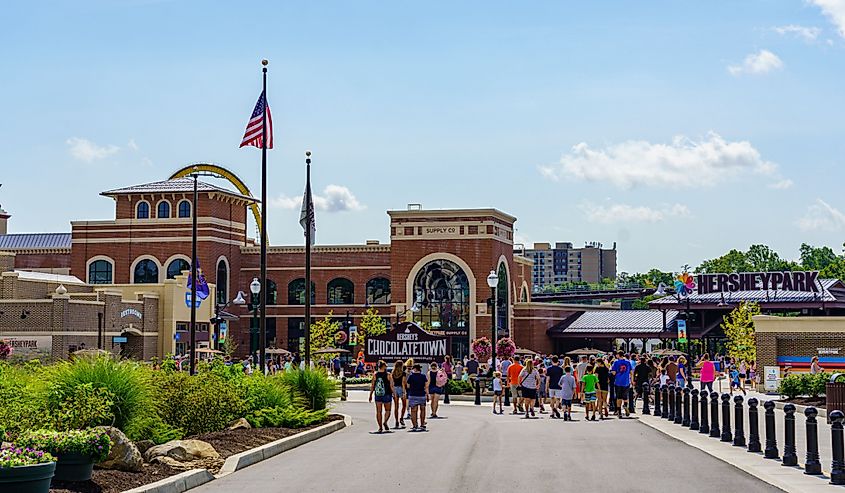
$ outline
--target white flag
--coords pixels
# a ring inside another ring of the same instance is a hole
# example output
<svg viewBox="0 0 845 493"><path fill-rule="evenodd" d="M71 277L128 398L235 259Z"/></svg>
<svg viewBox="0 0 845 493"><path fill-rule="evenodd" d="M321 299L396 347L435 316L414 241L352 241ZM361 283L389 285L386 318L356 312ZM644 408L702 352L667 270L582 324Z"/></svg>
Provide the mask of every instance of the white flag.
<svg viewBox="0 0 845 493"><path fill-rule="evenodd" d="M316 229L314 208L310 186L310 181L306 185L306 189L304 193L301 210L300 219L300 224L303 229L304 233L309 234L311 244L313 245L315 241L315 233Z"/></svg>

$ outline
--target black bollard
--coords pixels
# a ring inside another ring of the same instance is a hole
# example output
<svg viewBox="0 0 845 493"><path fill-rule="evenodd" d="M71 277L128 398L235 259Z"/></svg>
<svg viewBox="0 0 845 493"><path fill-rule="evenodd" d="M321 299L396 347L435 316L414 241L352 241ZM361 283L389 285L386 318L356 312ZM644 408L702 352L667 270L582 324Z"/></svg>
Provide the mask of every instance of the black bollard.
<svg viewBox="0 0 845 493"><path fill-rule="evenodd" d="M782 465L787 466L797 466L798 462L795 440L795 417L796 407L792 404L786 404L783 409L785 414L784 435L785 439L784 452L782 459Z"/></svg>
<svg viewBox="0 0 845 493"><path fill-rule="evenodd" d="M347 377L343 376L341 380L342 380L341 389L341 401L346 401L347 399Z"/></svg>
<svg viewBox="0 0 845 493"><path fill-rule="evenodd" d="M668 394L669 398L668 399L669 407L667 419L671 422L673 422L675 417L675 398L674 385L669 383L668 390Z"/></svg>
<svg viewBox="0 0 845 493"><path fill-rule="evenodd" d="M642 387L642 391L643 405L642 411L643 415L650 415L651 411L649 406L650 396L650 388L648 383L644 383Z"/></svg>
<svg viewBox="0 0 845 493"><path fill-rule="evenodd" d="M628 409L629 413L634 414L635 414L635 405L636 395L635 395L633 387L629 387L628 392L628 402L627 400Z"/></svg>
<svg viewBox="0 0 845 493"><path fill-rule="evenodd" d="M506 407L510 407L511 403L510 402L510 386L506 384L505 383L504 396L504 401L503 406Z"/></svg>
<svg viewBox="0 0 845 493"><path fill-rule="evenodd" d="M758 407L759 401L753 397L748 400L749 411L748 409L749 419L749 434L748 451L756 453L761 452L762 449L759 435L758 414Z"/></svg>
<svg viewBox="0 0 845 493"><path fill-rule="evenodd" d="M713 391L710 395L710 405L711 403L710 414L711 422L710 435L708 436L715 438L720 438L721 434L719 423L719 394Z"/></svg>
<svg viewBox="0 0 845 493"><path fill-rule="evenodd" d="M661 414L661 385L657 384L654 389L654 397L655 401L654 406L654 415L660 418Z"/></svg>
<svg viewBox="0 0 845 493"><path fill-rule="evenodd" d="M832 466L830 476L830 483L836 485L845 485L845 440L843 440L843 422L845 419L845 413L836 409L829 414L829 418L831 422L832 446Z"/></svg>
<svg viewBox="0 0 845 493"><path fill-rule="evenodd" d="M683 420L682 387L677 385L675 388L675 414L673 422L676 424L682 424Z"/></svg>
<svg viewBox="0 0 845 493"><path fill-rule="evenodd" d="M723 442L732 442L732 437L731 428L730 424L731 420L730 401L730 395L724 392L721 397L722 403L722 417L721 440Z"/></svg>
<svg viewBox="0 0 845 493"><path fill-rule="evenodd" d="M779 459L779 452L777 447L777 443L775 427L775 413L774 415L775 403L772 401L767 401L763 404L765 411L764 417L765 423L766 442L765 446L764 457L768 459Z"/></svg>
<svg viewBox="0 0 845 493"><path fill-rule="evenodd" d="M733 446L742 447L746 447L746 443L744 431L744 411L742 406L744 399L740 394L734 397L735 408L734 412L735 424Z"/></svg>
<svg viewBox="0 0 845 493"><path fill-rule="evenodd" d="M682 388L683 398L683 413L682 426L689 428L691 420L690 417L690 396L691 390L687 387Z"/></svg>
<svg viewBox="0 0 845 493"><path fill-rule="evenodd" d="M691 410L690 429L694 431L698 431L700 427L699 418L699 389L693 389L690 391L691 397Z"/></svg>
<svg viewBox="0 0 845 493"><path fill-rule="evenodd" d="M611 382L609 386L609 411L614 413L617 411L616 402L615 390L615 386L612 382L613 378L611 376Z"/></svg>
<svg viewBox="0 0 845 493"><path fill-rule="evenodd" d="M668 385L662 385L661 388L662 397L662 401L661 418L668 419L669 400Z"/></svg>
<svg viewBox="0 0 845 493"><path fill-rule="evenodd" d="M700 410L701 414L700 416L701 420L700 425L698 431L702 434L709 434L710 430L708 415L709 411L708 402L708 393L705 389L700 392Z"/></svg>
<svg viewBox="0 0 845 493"><path fill-rule="evenodd" d="M818 426L817 420L818 410L811 406L806 408L804 412L806 419L806 448L807 446L805 465L805 474L810 475L822 475L822 470L819 453Z"/></svg>
<svg viewBox="0 0 845 493"><path fill-rule="evenodd" d="M450 380L447 380L447 382L443 389L444 393L444 398L443 403L446 404L450 404L449 385Z"/></svg>
<svg viewBox="0 0 845 493"><path fill-rule="evenodd" d="M481 405L481 394L480 377L476 377L475 382L475 400L474 404L477 405Z"/></svg>

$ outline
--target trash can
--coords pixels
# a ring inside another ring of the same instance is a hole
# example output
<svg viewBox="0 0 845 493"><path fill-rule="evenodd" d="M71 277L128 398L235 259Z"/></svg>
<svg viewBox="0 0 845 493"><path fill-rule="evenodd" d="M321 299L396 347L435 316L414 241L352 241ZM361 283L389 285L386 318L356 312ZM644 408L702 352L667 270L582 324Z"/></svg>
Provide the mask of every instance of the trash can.
<svg viewBox="0 0 845 493"><path fill-rule="evenodd" d="M845 373L834 373L826 384L826 405L828 424L830 424L830 415L832 411L837 410L845 412Z"/></svg>

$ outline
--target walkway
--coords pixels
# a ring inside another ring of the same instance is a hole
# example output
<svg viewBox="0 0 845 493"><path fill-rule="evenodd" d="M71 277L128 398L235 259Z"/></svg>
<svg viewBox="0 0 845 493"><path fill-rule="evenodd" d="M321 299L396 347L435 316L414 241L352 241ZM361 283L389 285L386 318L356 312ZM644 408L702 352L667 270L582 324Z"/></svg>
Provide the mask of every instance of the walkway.
<svg viewBox="0 0 845 493"><path fill-rule="evenodd" d="M641 492L665 491L708 492L726 489L747 493L780 491L723 462L640 423L635 419L598 422L565 422L547 419L525 420L510 415L494 416L487 407L458 404L443 407L440 414L447 419L431 420L428 433L412 433L402 430L389 435L371 435L374 425L373 405L361 401L339 404L336 410L353 416L354 426L193 490L199 492L255 491L265 493L297 491L346 492L353 491L466 492L530 491L534 492L589 491L605 486L612 491ZM580 411L574 416L577 421L584 418Z"/></svg>

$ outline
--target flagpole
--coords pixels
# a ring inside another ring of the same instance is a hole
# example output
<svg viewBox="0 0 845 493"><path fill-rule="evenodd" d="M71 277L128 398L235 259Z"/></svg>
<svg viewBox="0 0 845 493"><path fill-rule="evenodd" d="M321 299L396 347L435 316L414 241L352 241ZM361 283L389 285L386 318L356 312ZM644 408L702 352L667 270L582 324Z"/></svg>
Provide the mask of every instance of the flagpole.
<svg viewBox="0 0 845 493"><path fill-rule="evenodd" d="M306 198L307 226L305 229L305 367L310 369L310 356L311 358L310 343L311 307L311 234L313 215L310 180L311 151L306 151Z"/></svg>
<svg viewBox="0 0 845 493"><path fill-rule="evenodd" d="M267 271L267 239L266 218L267 212L266 208L267 198L267 169L266 162L268 137L267 132L267 119L268 107L266 89L268 60L264 59L262 63L264 104L265 104L262 120L262 171L261 194L261 229L260 252L260 272L262 289L259 295L260 299L259 352L259 358L258 367L263 375L265 371L266 327L266 299L268 294Z"/></svg>

